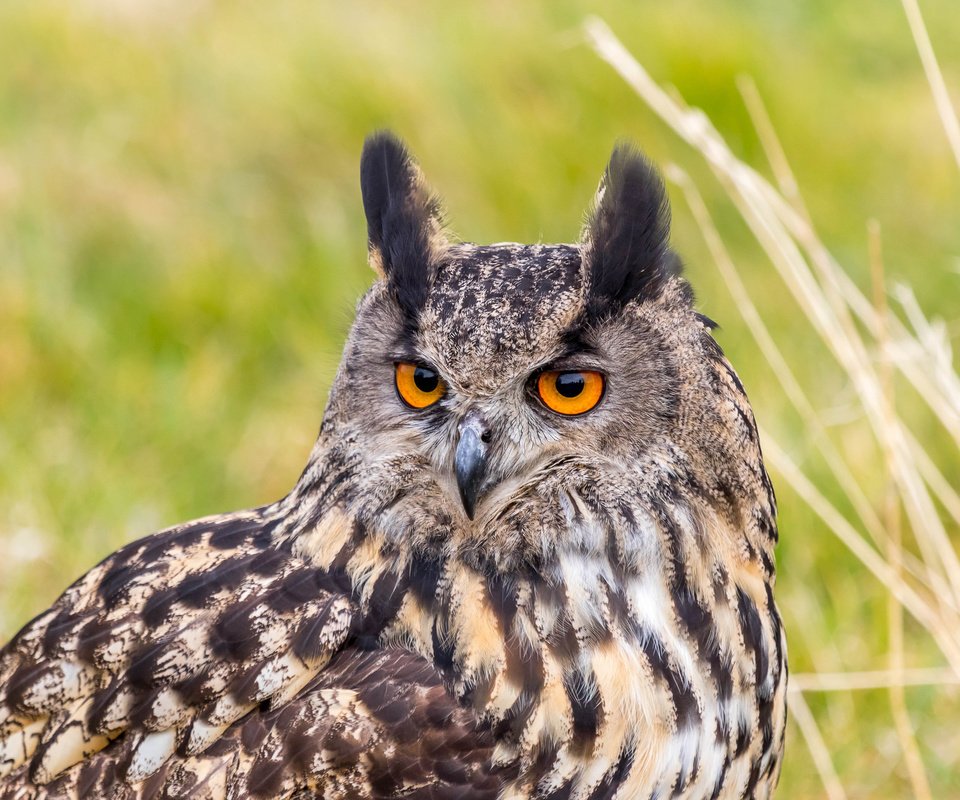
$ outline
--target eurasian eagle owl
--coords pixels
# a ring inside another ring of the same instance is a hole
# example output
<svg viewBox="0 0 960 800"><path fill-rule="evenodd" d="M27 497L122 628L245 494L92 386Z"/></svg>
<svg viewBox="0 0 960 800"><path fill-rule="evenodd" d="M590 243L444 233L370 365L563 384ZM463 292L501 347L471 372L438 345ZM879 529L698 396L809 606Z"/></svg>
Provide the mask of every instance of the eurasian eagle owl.
<svg viewBox="0 0 960 800"><path fill-rule="evenodd" d="M376 281L359 304L315 448L292 493L267 507L189 522L127 545L87 573L0 652L0 798L202 798L732 798L769 796L779 773L785 722L786 672L784 635L774 602L775 503L744 388L714 340L668 245L670 211L656 170L628 146L615 149L579 244L478 246L450 241L416 164L393 136L378 133L366 141L360 180Z"/></svg>

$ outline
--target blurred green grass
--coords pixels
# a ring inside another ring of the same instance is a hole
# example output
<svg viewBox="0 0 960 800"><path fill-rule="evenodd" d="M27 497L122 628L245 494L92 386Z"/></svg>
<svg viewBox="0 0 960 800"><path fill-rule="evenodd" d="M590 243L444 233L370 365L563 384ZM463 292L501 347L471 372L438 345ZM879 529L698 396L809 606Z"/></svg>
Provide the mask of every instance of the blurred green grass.
<svg viewBox="0 0 960 800"><path fill-rule="evenodd" d="M658 162L678 161L697 179L775 335L790 343L796 371L819 407L835 410L837 436L879 501L884 481L862 427L843 421L853 407L848 379L832 362L696 156L674 138L584 43L579 24L587 13L600 13L652 73L706 111L741 158L762 165L763 154L734 84L740 73L755 77L822 235L862 287L869 287L865 222L881 221L888 277L910 284L928 313L956 319L960 260L960 177L953 164L899 4L866 2L736 3L539 2L456 5L433 0L398 4L141 2L12 0L0 5L0 507L0 639L10 635L90 565L128 539L185 519L274 500L294 483L313 440L355 300L370 281L356 167L364 135L388 126L406 138L445 200L454 232L466 240L572 241L615 138L632 137ZM781 486L780 589L794 671L867 669L884 666L886 593L791 494ZM744 379L760 420L830 493L830 480L737 314L678 192L674 191L676 245L684 256L703 311L723 325L717 336ZM811 696L810 700L850 797L901 797L909 790L884 692ZM960 786L960 697L921 687L908 694L937 797ZM923 8L951 86L960 87L960 64L949 44L960 40L960 19L951 0L935 0ZM803 743L792 728L780 798L818 797L823 792ZM955 455L931 425L927 449L956 473ZM934 662L936 650L913 635L907 661L918 666Z"/></svg>

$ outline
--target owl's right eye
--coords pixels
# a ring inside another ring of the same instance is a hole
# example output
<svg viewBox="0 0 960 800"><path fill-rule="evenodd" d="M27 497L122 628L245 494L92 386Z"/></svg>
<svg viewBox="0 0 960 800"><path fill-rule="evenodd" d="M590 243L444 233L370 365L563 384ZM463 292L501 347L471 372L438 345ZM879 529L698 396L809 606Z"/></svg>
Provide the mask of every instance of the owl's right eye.
<svg viewBox="0 0 960 800"><path fill-rule="evenodd" d="M442 398L446 390L446 385L435 370L408 362L398 362L395 367L395 381L398 394L403 402L408 406L415 409L423 409L432 405Z"/></svg>

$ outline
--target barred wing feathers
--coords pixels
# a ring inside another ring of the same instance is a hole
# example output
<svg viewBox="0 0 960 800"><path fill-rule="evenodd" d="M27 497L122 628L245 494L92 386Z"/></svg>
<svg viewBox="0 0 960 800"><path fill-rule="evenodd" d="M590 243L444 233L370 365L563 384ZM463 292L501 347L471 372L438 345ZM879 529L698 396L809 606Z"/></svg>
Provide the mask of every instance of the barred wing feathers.
<svg viewBox="0 0 960 800"><path fill-rule="evenodd" d="M274 533L280 516L259 510L203 519L148 537L119 550L70 587L51 608L28 625L0 653L0 800L64 797L292 797L305 790L327 796L495 797L500 783L488 770L491 743L474 718L448 695L433 664L400 649L359 650L386 620L372 619L380 610L355 601L344 570L316 568Z"/></svg>

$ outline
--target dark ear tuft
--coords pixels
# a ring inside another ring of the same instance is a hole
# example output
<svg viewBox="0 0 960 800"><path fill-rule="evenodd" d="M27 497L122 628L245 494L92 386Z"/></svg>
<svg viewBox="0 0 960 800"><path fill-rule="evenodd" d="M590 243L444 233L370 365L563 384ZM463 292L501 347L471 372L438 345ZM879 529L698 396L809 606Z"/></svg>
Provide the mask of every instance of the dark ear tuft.
<svg viewBox="0 0 960 800"><path fill-rule="evenodd" d="M426 301L430 270L441 256L445 242L443 235L438 202L425 185L418 165L399 139L390 132L382 131L367 137L361 158L360 177L363 204L368 226L368 245L371 266L388 281L401 307L413 319Z"/></svg>
<svg viewBox="0 0 960 800"><path fill-rule="evenodd" d="M671 278L680 272L680 261L669 249L670 209L664 185L656 168L631 144L621 143L615 147L601 183L594 206L581 238L586 285L588 314L600 316L615 312L633 299L646 300L657 297Z"/></svg>

